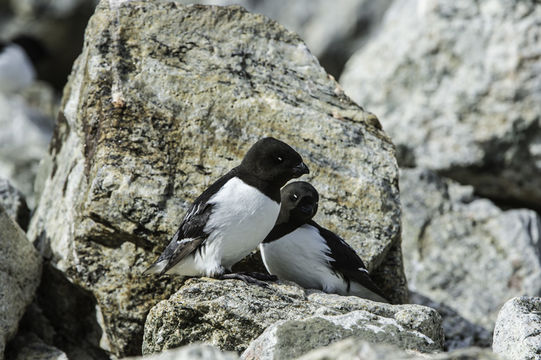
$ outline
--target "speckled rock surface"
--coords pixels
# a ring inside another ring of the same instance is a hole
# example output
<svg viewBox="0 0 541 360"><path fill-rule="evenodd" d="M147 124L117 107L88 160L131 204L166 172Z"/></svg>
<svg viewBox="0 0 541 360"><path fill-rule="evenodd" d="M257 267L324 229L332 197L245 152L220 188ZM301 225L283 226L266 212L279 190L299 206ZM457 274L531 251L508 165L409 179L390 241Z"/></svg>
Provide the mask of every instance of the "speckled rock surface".
<svg viewBox="0 0 541 360"><path fill-rule="evenodd" d="M538 215L533 211L524 209L503 211L488 200L475 197L471 186L464 186L443 178L428 170L401 170L401 198L403 209L403 249L408 255L405 259L405 268L411 289L433 300L447 305L468 321L492 331L499 309L510 298L524 294L535 296L541 293L541 224Z"/></svg>
<svg viewBox="0 0 541 360"><path fill-rule="evenodd" d="M425 351L442 349L443 337L440 317L435 310L417 305L390 305L353 297L347 297L315 291L306 291L296 285L272 283L266 288L234 280L221 281L208 279L191 279L178 292L169 299L161 302L151 309L146 321L143 348L143 353L147 354L195 342L210 343L223 350L242 351L269 326L281 320L287 320L279 324L261 339L256 340L243 356L248 359L263 358L272 351L266 348L276 340L274 332L291 331L296 334L290 336L285 353L279 353L287 358L298 355L317 346L324 346L350 334L362 334L375 341L390 341L406 348L414 346ZM308 338L307 334L302 332L303 327L314 336L302 349L291 349ZM280 335L281 342L287 343Z"/></svg>
<svg viewBox="0 0 541 360"><path fill-rule="evenodd" d="M321 67L298 36L263 16L251 14L237 7L184 6L171 2L140 2L102 1L88 24L83 52L75 64L65 91L49 155L43 164L43 195L31 223L29 234L56 267L65 272L74 283L92 292L103 320L104 345L119 356L136 355L140 352L144 318L149 309L161 299L167 298L179 285L179 280L167 278L141 278L140 274L167 244L186 208L204 188L238 163L250 145L263 136L272 135L289 143L301 153L311 169L311 179L322 195L317 221L337 231L356 248L370 269L393 274L383 286L395 302L404 301L407 297L399 250L400 218L397 167L391 142L380 129L378 119L351 101Z"/></svg>
<svg viewBox="0 0 541 360"><path fill-rule="evenodd" d="M528 297L524 296L511 299L503 306L498 316L494 333L493 351L507 358L515 360L526 360L539 359L541 356L541 297Z"/></svg>
<svg viewBox="0 0 541 360"><path fill-rule="evenodd" d="M265 15L283 25L288 29L299 34L327 72L336 77L340 74L346 61L367 39L372 32L376 31L385 11L393 1L389 0L381 0L377 1L365 0L338 0L334 1L322 0L231 0L181 0L182 4L195 3L210 5L241 5L251 12Z"/></svg>
<svg viewBox="0 0 541 360"><path fill-rule="evenodd" d="M540 116L541 88L540 28L541 8L538 2L517 0L447 1L397 0L389 9L379 32L349 60L341 77L341 83L352 98L378 115L398 148L400 165L427 167L465 183L474 185L477 192L483 196L522 203L536 208L541 205L541 122Z"/></svg>
<svg viewBox="0 0 541 360"><path fill-rule="evenodd" d="M7 341L13 337L17 330L19 321L23 315L26 307L31 303L40 280L41 268L41 258L18 225L13 222L1 205L0 208L0 359L2 359Z"/></svg>
<svg viewBox="0 0 541 360"><path fill-rule="evenodd" d="M503 358L489 351L491 350L472 347L453 351L448 353L423 354L412 351L405 351L394 346L386 344L376 344L367 342L360 338L352 337L333 344L327 347L314 350L298 358L298 360L348 360L352 359L373 360L474 360L504 360Z"/></svg>
<svg viewBox="0 0 541 360"><path fill-rule="evenodd" d="M152 355L139 357L129 358L131 360L236 360L240 358L235 352L223 352L213 346L205 344L193 344L170 350L168 350Z"/></svg>
<svg viewBox="0 0 541 360"><path fill-rule="evenodd" d="M358 310L341 315L321 315L295 320L284 320L276 322L270 326L255 340L251 342L249 347L242 353L242 358L248 360L266 360L291 359L302 355L314 349L326 346L334 342L350 337L358 337L373 343L383 343L394 344L403 349L412 349L423 352L441 350L441 343L437 343L425 335L415 330L406 329L394 319L376 315L366 311Z"/></svg>
<svg viewBox="0 0 541 360"><path fill-rule="evenodd" d="M30 218L30 211L28 208L24 195L18 190L6 179L0 177L0 204L5 210L9 217L14 221L26 232Z"/></svg>

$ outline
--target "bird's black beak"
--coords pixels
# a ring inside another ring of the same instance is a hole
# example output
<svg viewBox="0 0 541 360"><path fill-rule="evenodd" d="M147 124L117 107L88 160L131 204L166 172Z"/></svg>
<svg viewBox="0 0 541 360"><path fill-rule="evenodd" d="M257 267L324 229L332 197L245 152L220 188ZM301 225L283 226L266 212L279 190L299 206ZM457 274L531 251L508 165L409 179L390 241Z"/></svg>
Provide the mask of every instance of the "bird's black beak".
<svg viewBox="0 0 541 360"><path fill-rule="evenodd" d="M308 174L309 173L309 169L308 168L304 162L301 162L301 163L294 167L293 170L293 176L295 177L299 177L304 174Z"/></svg>

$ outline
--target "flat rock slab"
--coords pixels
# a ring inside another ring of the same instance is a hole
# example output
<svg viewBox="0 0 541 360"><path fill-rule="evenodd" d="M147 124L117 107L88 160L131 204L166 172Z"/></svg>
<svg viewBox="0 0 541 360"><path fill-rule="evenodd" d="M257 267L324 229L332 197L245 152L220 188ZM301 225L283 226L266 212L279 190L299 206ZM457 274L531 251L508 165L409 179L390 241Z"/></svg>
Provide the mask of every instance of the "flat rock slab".
<svg viewBox="0 0 541 360"><path fill-rule="evenodd" d="M541 8L537 2L516 0L504 0L428 2L417 0L396 0L388 10L380 30L348 62L340 80L347 92L354 99L378 115L397 146L400 165L430 168L461 182L475 186L476 192L484 196L521 203L538 209L541 205L541 121L539 117L541 100L541 57L540 27Z"/></svg>
<svg viewBox="0 0 541 360"><path fill-rule="evenodd" d="M4 208L0 205L0 359L3 358L6 342L12 338L16 333L19 321L22 317L27 306L31 303L41 278L41 259L37 251L27 239L23 231L8 215Z"/></svg>
<svg viewBox="0 0 541 360"><path fill-rule="evenodd" d="M91 292L96 299L104 334L104 346L118 356L136 355L140 353L145 315L152 306L178 289L180 281L169 278L141 278L140 274L164 249L188 206L209 184L238 164L250 145L262 137L271 135L287 142L301 153L311 169L310 179L321 194L320 209L316 221L337 231L356 249L371 271L385 275L384 290L394 302L406 301L407 293L400 249L400 215L397 167L392 143L380 128L377 118L351 101L321 67L298 36L263 16L249 13L238 7L184 6L174 2L102 1L88 24L83 51L75 64L65 91L49 155L43 166L43 193L28 233L50 257L54 265L67 274L71 281Z"/></svg>
<svg viewBox="0 0 541 360"><path fill-rule="evenodd" d="M541 356L541 297L528 297L524 296L514 298L508 301L502 308L498 316L494 333L493 351L507 358L515 360L524 360L539 359Z"/></svg>
<svg viewBox="0 0 541 360"><path fill-rule="evenodd" d="M406 348L413 348L423 351L442 350L443 336L440 316L435 310L417 305L390 305L353 297L347 297L319 292L307 292L298 286L272 283L266 288L234 280L191 279L175 295L152 308L147 318L143 346L143 355L196 342L210 343L223 350L240 352L248 348L243 357L247 359L268 359L275 349L272 343L281 342L287 348L283 353L278 351L276 358L292 358L319 346L323 346L347 336L359 335L376 342L390 342ZM263 337L251 344L259 335ZM298 348L300 342L305 342L304 346ZM261 335L266 328L269 333ZM282 331L291 331L280 335Z"/></svg>

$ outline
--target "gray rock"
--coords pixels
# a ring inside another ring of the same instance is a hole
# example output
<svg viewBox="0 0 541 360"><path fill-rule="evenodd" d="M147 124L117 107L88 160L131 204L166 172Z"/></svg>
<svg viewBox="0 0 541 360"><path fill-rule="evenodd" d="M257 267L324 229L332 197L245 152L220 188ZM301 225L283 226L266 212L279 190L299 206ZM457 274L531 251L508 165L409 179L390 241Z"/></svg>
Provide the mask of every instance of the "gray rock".
<svg viewBox="0 0 541 360"><path fill-rule="evenodd" d="M237 164L249 146L263 136L272 135L289 143L303 155L312 170L311 179L322 195L317 221L336 230L356 248L370 270L385 268L390 275L384 287L394 302L405 301L405 283L398 246L400 239L400 216L397 167L392 143L378 127L378 119L345 97L336 82L327 75L297 35L261 15L253 15L237 7L182 6L173 2L140 2L102 1L88 24L83 52L75 64L65 91L55 133L40 175L43 193L30 225L29 235L57 268L66 273L71 281L92 293L97 302L107 347L118 356L136 355L140 353L144 319L150 307L179 288L180 280L171 278L142 278L140 274L163 250L189 203L213 181Z"/></svg>
<svg viewBox="0 0 541 360"><path fill-rule="evenodd" d="M334 76L339 76L345 63L356 49L362 46L370 34L376 30L386 10L392 2L391 0L372 1L368 0L339 0L330 2L326 0L298 0L294 1L284 0L204 0L196 1L182 0L182 4L197 3L208 5L241 5L251 12L263 14L283 25L290 30L299 34L325 69Z"/></svg>
<svg viewBox="0 0 541 360"><path fill-rule="evenodd" d="M376 315L364 310L359 310L340 315L321 315L304 318L297 320L282 320L271 325L255 340L250 345L243 353L242 358L248 360L292 359L302 355L312 350L352 336L364 339L372 343L383 343L394 344L404 349L411 349L419 351L432 351L441 349L441 344L437 343L425 335L416 330L406 329L394 319Z"/></svg>
<svg viewBox="0 0 541 360"><path fill-rule="evenodd" d="M39 337L34 334L27 334L20 336L19 334L10 347L16 347L14 353L8 355L6 358L14 360L68 360L67 355L56 347L45 344Z"/></svg>
<svg viewBox="0 0 541 360"><path fill-rule="evenodd" d="M373 360L504 360L500 357L489 350L474 347L461 349L446 353L426 354L422 354L412 351L405 351L395 346L384 344L376 344L365 341L360 338L351 337L345 340L340 341L326 347L314 350L298 358L298 360L348 360L352 359Z"/></svg>
<svg viewBox="0 0 541 360"><path fill-rule="evenodd" d="M498 316L494 333L493 351L510 359L517 360L532 360L541 358L541 297L528 297L524 296L514 298L508 301L502 308Z"/></svg>
<svg viewBox="0 0 541 360"><path fill-rule="evenodd" d="M437 302L419 294L412 292L410 298L411 303L427 306L432 308L438 311L442 318L442 324L445 337L445 343L444 350L449 351L461 348L472 347L483 347L481 348L491 347L492 341L492 333L483 327L473 323L462 316L450 307L440 302Z"/></svg>
<svg viewBox="0 0 541 360"><path fill-rule="evenodd" d="M440 350L444 344L440 317L435 310L417 305L389 305L355 297L347 297L315 291L306 291L293 284L271 284L266 288L234 280L221 281L206 279L191 279L175 295L152 308L146 320L143 347L143 355L195 342L209 343L223 350L234 351L246 351L243 355L244 359L271 358L291 358L319 346L323 346L347 336L362 335L376 342L390 342L406 348L414 348L424 351ZM261 337L248 347L251 342L261 334Z"/></svg>
<svg viewBox="0 0 541 360"><path fill-rule="evenodd" d="M530 210L513 210L503 211L488 200L474 197L472 188L440 177L431 171L416 169L401 171L401 198L403 210L403 250L407 253L405 269L411 289L437 302L447 305L468 321L492 331L499 309L509 298L523 294L535 296L541 294L541 250L540 246L541 224L537 214Z"/></svg>
<svg viewBox="0 0 541 360"><path fill-rule="evenodd" d="M47 153L48 144L52 134L52 127L49 113L45 113L42 109L35 107L22 94L8 94L0 93L0 176L8 180L25 195L28 205L32 208L35 203L33 185L40 159ZM51 91L49 87L42 91Z"/></svg>
<svg viewBox="0 0 541 360"><path fill-rule="evenodd" d="M541 50L541 28L538 23L541 13L541 8L536 1L503 0L469 1L469 0L430 2L418 0L398 0L390 7L379 32L349 60L340 80L349 95L378 115L397 146L400 165L424 167L432 169L461 182L474 185L477 193L487 197L518 202L535 207L541 206L541 123L539 115L541 100L541 59L538 55Z"/></svg>
<svg viewBox="0 0 541 360"><path fill-rule="evenodd" d="M238 355L233 352L223 352L213 346L204 344L192 344L189 345L147 356L128 358L132 360L235 360L239 359Z"/></svg>
<svg viewBox="0 0 541 360"><path fill-rule="evenodd" d="M27 240L23 231L10 218L5 210L0 205L0 319L0 359L2 358L7 341L15 335L17 330L19 321L23 315L26 307L31 303L40 280L41 266L41 259L31 243Z"/></svg>
<svg viewBox="0 0 541 360"><path fill-rule="evenodd" d="M14 187L11 184L7 179L0 178L0 204L5 210L11 219L15 222L26 232L30 218L30 211L26 203L24 195Z"/></svg>

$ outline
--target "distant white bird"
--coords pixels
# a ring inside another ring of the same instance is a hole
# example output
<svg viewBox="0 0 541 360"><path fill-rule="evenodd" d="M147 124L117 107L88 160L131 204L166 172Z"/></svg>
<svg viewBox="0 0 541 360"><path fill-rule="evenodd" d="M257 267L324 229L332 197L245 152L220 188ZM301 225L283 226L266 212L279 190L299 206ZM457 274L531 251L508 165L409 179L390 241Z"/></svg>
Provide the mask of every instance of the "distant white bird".
<svg viewBox="0 0 541 360"><path fill-rule="evenodd" d="M30 85L36 79L36 73L35 66L38 61L44 57L47 53L44 47L40 42L33 38L25 35L20 35L8 42L0 42L0 92L6 93L10 93L19 91Z"/></svg>

